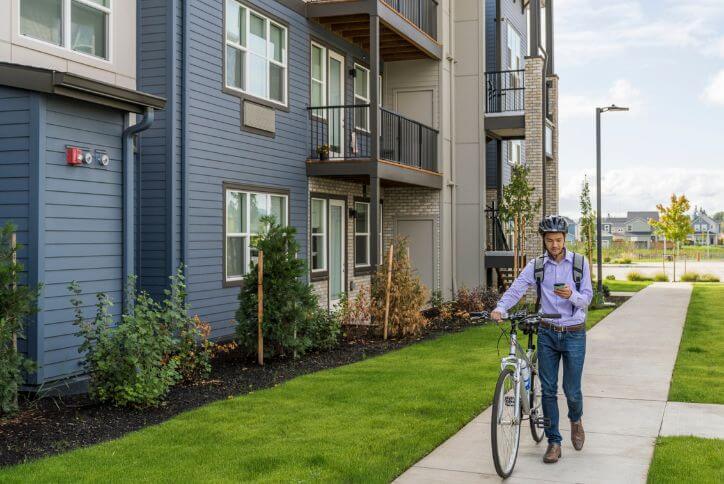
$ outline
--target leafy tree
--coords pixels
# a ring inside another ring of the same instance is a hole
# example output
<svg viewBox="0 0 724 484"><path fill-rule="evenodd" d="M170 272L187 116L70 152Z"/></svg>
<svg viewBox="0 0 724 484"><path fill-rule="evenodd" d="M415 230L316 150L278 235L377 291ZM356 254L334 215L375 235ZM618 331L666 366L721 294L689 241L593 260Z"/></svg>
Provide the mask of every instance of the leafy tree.
<svg viewBox="0 0 724 484"><path fill-rule="evenodd" d="M0 414L16 412L17 408L17 391L23 380L23 371L32 371L34 364L17 351L14 343L18 338L22 338L24 334L25 319L37 311L36 304L40 289L19 284L19 276L23 269L16 256L20 246L12 247L11 238L16 229L14 225L7 223L0 231Z"/></svg>
<svg viewBox="0 0 724 484"><path fill-rule="evenodd" d="M392 279L390 289L390 301L388 319L388 332L393 336L418 334L429 322L422 314L421 311L429 296L428 290L414 271L410 263L407 241L402 237L395 237L393 244ZM383 324L385 315L387 279L387 263L380 265L372 279L371 296L371 315L378 324Z"/></svg>
<svg viewBox="0 0 724 484"><path fill-rule="evenodd" d="M319 314L318 300L311 287L302 280L306 272L306 262L296 256L301 249L295 237L296 231L292 226L282 226L274 221L274 217L266 216L261 219L265 230L254 242L255 247L263 252L263 316L262 329L264 340L264 353L266 357L283 355L298 356L315 347L328 347L340 329L333 318L326 318ZM239 297L240 306L237 312L237 333L241 349L249 355L255 354L257 350L258 298L258 263L252 262L243 282Z"/></svg>
<svg viewBox="0 0 724 484"><path fill-rule="evenodd" d="M529 182L530 167L523 164L517 164L512 167L510 183L503 188L502 201L500 207L500 215L502 220L513 224L514 236L514 271L516 276L522 268L521 257L525 250L525 232L541 207L541 200L534 201L533 196L535 189Z"/></svg>
<svg viewBox="0 0 724 484"><path fill-rule="evenodd" d="M716 212L712 217L716 222L720 223L724 222L724 211L718 211L720 212Z"/></svg>
<svg viewBox="0 0 724 484"><path fill-rule="evenodd" d="M593 254L596 248L596 238L595 234L596 218L596 213L592 208L589 183L586 176L584 178L580 198L580 206L581 212L580 229L581 237L583 244L583 248L589 261L589 267L591 274L593 278Z"/></svg>
<svg viewBox="0 0 724 484"><path fill-rule="evenodd" d="M658 203L657 208L660 214L658 221L650 218L649 223L653 228L656 234L664 237L675 244L676 251L673 256L673 281L676 281L676 258L680 251L680 245L686 241L688 235L693 234L693 229L690 218L687 214L690 208L690 203L685 195L678 196L672 193L670 200L671 204L668 207Z"/></svg>

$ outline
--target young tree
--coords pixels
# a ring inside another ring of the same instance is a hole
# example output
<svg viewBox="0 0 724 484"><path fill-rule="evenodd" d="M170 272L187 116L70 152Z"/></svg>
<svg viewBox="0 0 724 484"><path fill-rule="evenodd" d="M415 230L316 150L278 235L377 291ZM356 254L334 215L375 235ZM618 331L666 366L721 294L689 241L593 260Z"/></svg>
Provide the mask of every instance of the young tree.
<svg viewBox="0 0 724 484"><path fill-rule="evenodd" d="M586 256L588 257L591 276L593 279L593 254L596 248L596 238L594 234L596 221L596 213L592 209L590 194L590 186L586 176L584 176L580 198L581 217L580 226L581 236Z"/></svg>
<svg viewBox="0 0 724 484"><path fill-rule="evenodd" d="M523 164L517 164L512 167L510 184L504 187L500 211L501 220L513 223L514 237L514 274L517 276L522 268L521 259L525 249L525 230L535 217L541 206L541 200L534 201L533 196L535 189L529 182L530 167Z"/></svg>
<svg viewBox="0 0 724 484"><path fill-rule="evenodd" d="M690 203L684 194L678 197L673 193L670 200L671 205L667 207L662 204L658 204L657 208L660 214L658 221L650 219L649 224L653 227L656 234L666 237L666 239L673 242L676 249L673 255L673 281L676 281L676 258L679 254L680 246L693 231L690 218L687 214L690 208Z"/></svg>

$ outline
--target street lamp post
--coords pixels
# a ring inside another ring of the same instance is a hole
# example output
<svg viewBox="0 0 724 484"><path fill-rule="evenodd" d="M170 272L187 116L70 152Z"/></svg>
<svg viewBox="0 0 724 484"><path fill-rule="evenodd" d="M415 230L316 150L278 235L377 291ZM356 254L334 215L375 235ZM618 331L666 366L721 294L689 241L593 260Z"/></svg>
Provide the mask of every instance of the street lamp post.
<svg viewBox="0 0 724 484"><path fill-rule="evenodd" d="M613 105L601 108L596 108L596 142L597 158L596 167L597 189L597 208L596 212L597 226L597 291L598 303L602 302L603 295L602 260L602 230L601 207L601 114L605 112L630 111L628 107L620 107Z"/></svg>

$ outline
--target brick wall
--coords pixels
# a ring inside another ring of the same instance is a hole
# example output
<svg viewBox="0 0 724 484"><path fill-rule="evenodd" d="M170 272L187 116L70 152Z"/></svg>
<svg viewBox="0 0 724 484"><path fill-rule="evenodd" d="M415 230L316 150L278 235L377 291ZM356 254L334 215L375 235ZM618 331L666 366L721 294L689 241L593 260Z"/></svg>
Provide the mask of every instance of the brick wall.
<svg viewBox="0 0 724 484"><path fill-rule="evenodd" d="M546 170L546 187L548 195L547 198L547 213L552 214L559 214L559 157L558 102L559 80L558 76L551 76L547 78L551 86L549 90L549 104L551 109L553 142L553 159L547 161Z"/></svg>
<svg viewBox="0 0 724 484"><path fill-rule="evenodd" d="M525 144L526 162L530 169L530 181L535 190L533 194L534 199L541 199L543 192L543 171L544 167L543 152L543 125L545 117L542 104L543 59L539 57L525 57ZM525 251L529 260L541 254L543 250L542 241L537 232L537 222L545 214L542 206L540 211L533 220L529 221L526 231L526 244Z"/></svg>

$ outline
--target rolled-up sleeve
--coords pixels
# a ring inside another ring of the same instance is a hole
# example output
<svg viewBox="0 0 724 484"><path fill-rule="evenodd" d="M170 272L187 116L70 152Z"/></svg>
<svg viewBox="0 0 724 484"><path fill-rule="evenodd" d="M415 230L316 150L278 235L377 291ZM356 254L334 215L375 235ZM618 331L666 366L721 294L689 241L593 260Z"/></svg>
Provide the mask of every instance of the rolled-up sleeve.
<svg viewBox="0 0 724 484"><path fill-rule="evenodd" d="M587 309L591 302L593 295L592 281L591 280L589 261L584 257L583 274L580 286L580 291L577 291L575 287L571 288L572 292L569 301L578 308Z"/></svg>
<svg viewBox="0 0 724 484"><path fill-rule="evenodd" d="M516 304L517 304L531 286L535 284L534 270L535 260L529 262L520 274L515 280L506 292L502 296L497 305L496 310L500 311L504 317L508 317L508 311Z"/></svg>

